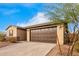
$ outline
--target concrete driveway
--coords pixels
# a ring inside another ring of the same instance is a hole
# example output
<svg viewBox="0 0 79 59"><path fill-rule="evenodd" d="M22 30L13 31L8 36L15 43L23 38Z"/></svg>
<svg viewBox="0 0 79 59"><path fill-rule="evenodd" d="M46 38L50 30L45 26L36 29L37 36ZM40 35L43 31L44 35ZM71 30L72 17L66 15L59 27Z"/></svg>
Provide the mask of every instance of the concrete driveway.
<svg viewBox="0 0 79 59"><path fill-rule="evenodd" d="M56 45L52 43L48 43L34 42L20 42L22 43L18 43L14 45L8 46L1 48L0 49L0 56L44 56Z"/></svg>

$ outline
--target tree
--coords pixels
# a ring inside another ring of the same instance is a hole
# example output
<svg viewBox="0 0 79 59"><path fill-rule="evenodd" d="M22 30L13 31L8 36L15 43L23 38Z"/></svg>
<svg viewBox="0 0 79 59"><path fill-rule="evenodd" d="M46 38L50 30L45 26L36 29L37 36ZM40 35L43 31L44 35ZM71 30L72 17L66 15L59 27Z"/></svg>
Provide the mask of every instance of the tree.
<svg viewBox="0 0 79 59"><path fill-rule="evenodd" d="M79 31L78 33L79 29L79 26L78 28L79 22L79 4L70 4L66 3L68 4L56 4L56 8L55 6L54 10L52 10L52 6L51 4L49 8L49 6L47 7L51 10L47 12L49 13L48 14L50 21L50 22L57 23L64 23L66 29L65 32L65 39L68 40L68 44L70 40L68 33L70 32L69 29L70 24L74 24L73 29L73 33L75 33L79 35ZM73 49L76 42L77 40L78 42L78 37L76 40L75 37L77 35L74 35L73 41L71 47L69 45L68 54L66 55L72 55L73 53Z"/></svg>

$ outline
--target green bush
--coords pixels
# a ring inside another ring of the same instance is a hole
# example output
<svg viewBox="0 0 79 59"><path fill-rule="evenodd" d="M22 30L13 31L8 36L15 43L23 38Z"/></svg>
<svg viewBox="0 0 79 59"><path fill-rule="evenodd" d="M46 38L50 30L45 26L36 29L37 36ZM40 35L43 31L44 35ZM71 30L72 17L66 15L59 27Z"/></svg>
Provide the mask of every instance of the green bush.
<svg viewBox="0 0 79 59"><path fill-rule="evenodd" d="M78 53L79 51L79 41L75 44L74 48Z"/></svg>
<svg viewBox="0 0 79 59"><path fill-rule="evenodd" d="M17 42L17 38L15 37L7 37L6 40L12 43L16 43Z"/></svg>

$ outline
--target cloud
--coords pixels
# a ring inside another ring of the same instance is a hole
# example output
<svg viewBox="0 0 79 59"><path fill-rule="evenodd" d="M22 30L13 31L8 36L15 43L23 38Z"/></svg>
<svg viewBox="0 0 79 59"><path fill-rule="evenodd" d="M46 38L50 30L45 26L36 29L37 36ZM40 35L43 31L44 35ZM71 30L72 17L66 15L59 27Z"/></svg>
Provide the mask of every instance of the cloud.
<svg viewBox="0 0 79 59"><path fill-rule="evenodd" d="M36 5L33 3L23 3L25 4L20 4L25 7L30 7Z"/></svg>
<svg viewBox="0 0 79 59"><path fill-rule="evenodd" d="M49 22L47 15L46 17L44 13L40 12L39 13L38 12L36 16L35 16L26 23L25 22L21 23L17 23L17 26L25 27L28 26L38 24Z"/></svg>
<svg viewBox="0 0 79 59"><path fill-rule="evenodd" d="M13 10L15 9L11 10L9 10L2 13L5 15L9 15L19 12L19 10Z"/></svg>
<svg viewBox="0 0 79 59"><path fill-rule="evenodd" d="M20 23L18 23L15 25L22 27L26 27L28 25L24 22Z"/></svg>

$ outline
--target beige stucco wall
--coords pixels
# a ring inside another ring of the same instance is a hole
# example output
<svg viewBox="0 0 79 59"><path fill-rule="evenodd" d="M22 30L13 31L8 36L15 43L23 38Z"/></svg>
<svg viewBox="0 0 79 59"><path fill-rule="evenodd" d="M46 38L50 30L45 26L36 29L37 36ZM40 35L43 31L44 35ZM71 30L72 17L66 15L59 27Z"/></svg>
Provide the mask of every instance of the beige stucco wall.
<svg viewBox="0 0 79 59"><path fill-rule="evenodd" d="M9 31L12 30L13 30L13 36L12 37L17 37L17 28L14 26L9 27L6 31L6 37L10 37L9 35Z"/></svg>
<svg viewBox="0 0 79 59"><path fill-rule="evenodd" d="M17 34L18 40L26 40L26 30L21 29L17 29Z"/></svg>
<svg viewBox="0 0 79 59"><path fill-rule="evenodd" d="M30 35L30 29L26 29L27 36L26 34L27 43L28 42L29 42L31 38L30 37L31 33Z"/></svg>
<svg viewBox="0 0 79 59"><path fill-rule="evenodd" d="M63 45L64 43L64 26L65 25L61 24L57 26L57 40L58 38L57 43L57 45L59 40L60 45Z"/></svg>

